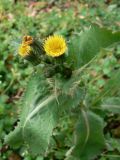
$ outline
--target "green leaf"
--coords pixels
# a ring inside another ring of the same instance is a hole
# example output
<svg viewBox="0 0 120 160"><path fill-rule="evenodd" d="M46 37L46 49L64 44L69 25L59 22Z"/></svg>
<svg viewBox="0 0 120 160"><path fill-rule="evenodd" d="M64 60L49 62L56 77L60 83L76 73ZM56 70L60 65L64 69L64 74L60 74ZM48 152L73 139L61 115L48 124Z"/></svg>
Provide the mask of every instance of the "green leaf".
<svg viewBox="0 0 120 160"><path fill-rule="evenodd" d="M97 115L94 113L90 111L84 111L82 108L81 112L80 117L76 126L75 135L75 143L73 147L72 155L82 160L85 160L89 159L89 160L93 158L98 154L100 153L103 148L104 150L105 144L105 142L103 132L103 122L101 118Z"/></svg>
<svg viewBox="0 0 120 160"><path fill-rule="evenodd" d="M47 150L50 141L50 137L52 136L53 129L55 126L59 118L58 113L59 115L58 104L56 98L54 94L50 94L48 90L48 86L46 80L42 76L38 74L34 74L30 80L28 84L28 87L25 94L21 106L22 104L22 111L20 117L20 121L19 125L22 127L16 127L16 129L5 138L6 143L10 144L11 146L15 146L14 143L18 144L19 142L23 140L25 145L30 149L33 154L44 154Z"/></svg>
<svg viewBox="0 0 120 160"><path fill-rule="evenodd" d="M22 129L20 125L20 123L16 126L18 127L15 127L14 131L10 132L10 134L9 135L5 137L5 142L8 143L10 139L10 145L14 147L15 148L16 148L20 147L23 143L22 134L21 129Z"/></svg>
<svg viewBox="0 0 120 160"><path fill-rule="evenodd" d="M63 109L65 105L65 108L69 108L69 109L77 107L83 100L85 96L85 87L81 87L80 85L81 81L80 79L80 75L74 74L73 74L71 78L66 80L62 80L62 83L59 79L59 83L61 83L61 86L58 86L61 90L62 93L61 94L58 98L58 101L62 104L60 104ZM68 100L69 98L69 102Z"/></svg>
<svg viewBox="0 0 120 160"><path fill-rule="evenodd" d="M107 98L104 100L103 101L101 105L101 108L104 110L106 110L110 112L117 113L118 114L119 113L120 115L120 97L110 97L112 98Z"/></svg>
<svg viewBox="0 0 120 160"><path fill-rule="evenodd" d="M53 91L56 89L50 87L47 80L43 76L38 73L32 75L27 87L27 89L23 97L21 104L22 107L21 110L19 126L16 127L15 130L6 136L5 141L7 143L14 147L16 144L23 143L30 150L32 154L40 154L44 156L51 144L51 137L54 129L59 121L59 117L60 117L62 111L66 110L68 111L72 108L78 106L81 101L83 100L84 90L83 88L78 87L78 85L74 87L72 87L72 92L70 92L70 85L71 87L74 82L73 80L71 84L66 80L63 86L64 90L66 87L65 91Z"/></svg>
<svg viewBox="0 0 120 160"><path fill-rule="evenodd" d="M34 73L36 74L32 74L30 79L28 79L28 83L27 88L22 98L20 106L21 106L21 113L23 114L20 114L20 120L21 120L23 124L26 118L26 114L27 115L32 112L39 103L45 96L49 94L49 86L46 80L42 74L43 73Z"/></svg>
<svg viewBox="0 0 120 160"><path fill-rule="evenodd" d="M23 131L22 129L23 136L25 141L28 145L33 154L44 154L47 150L48 146L50 142L50 138L52 135L53 130L58 122L59 116L58 104L57 104L55 96L51 95L53 96L47 97L45 98L43 102L42 102L37 106L36 107L29 115L27 115L26 119L23 125Z"/></svg>
<svg viewBox="0 0 120 160"><path fill-rule="evenodd" d="M73 66L76 68L78 68L83 65L87 63L94 57L97 55L101 48L105 48L108 47L113 44L117 42L120 42L120 32L112 33L112 31L105 28L101 28L97 26L93 25L88 29L83 32L78 36L73 37L70 42L68 47L69 49L68 61L69 63L73 63Z"/></svg>

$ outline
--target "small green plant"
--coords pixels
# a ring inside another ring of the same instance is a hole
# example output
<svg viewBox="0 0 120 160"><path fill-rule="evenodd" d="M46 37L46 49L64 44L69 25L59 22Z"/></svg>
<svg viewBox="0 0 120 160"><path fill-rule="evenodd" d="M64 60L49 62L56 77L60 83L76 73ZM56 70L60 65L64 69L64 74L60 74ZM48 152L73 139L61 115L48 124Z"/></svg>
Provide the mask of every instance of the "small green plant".
<svg viewBox="0 0 120 160"><path fill-rule="evenodd" d="M104 112L110 111L111 112L120 112L120 108L117 104L120 99L119 94L119 89L120 69L114 70L112 76L106 80L104 87L92 97L92 95L89 91L88 86L88 82L84 81L84 77L87 69L97 58L101 49L109 47L116 43L120 42L120 32L113 33L113 32L104 28L99 28L98 26L92 25L90 28L85 30L78 35L71 37L67 43L63 37L56 35L49 37L43 42L36 39L30 36L25 36L22 41L19 48L19 54L25 59L29 61L33 64L34 72L30 76L26 90L20 102L20 110L19 121L15 129L5 136L5 143L6 143L15 148L25 145L32 155L40 155L44 158L54 152L57 147L58 151L64 148L64 152L60 155L56 155L59 159L72 160L91 160L101 153L107 148L107 143L106 138L103 133L103 129L105 125L103 118ZM98 107L101 112L97 111ZM112 96L116 93L116 97Z"/></svg>

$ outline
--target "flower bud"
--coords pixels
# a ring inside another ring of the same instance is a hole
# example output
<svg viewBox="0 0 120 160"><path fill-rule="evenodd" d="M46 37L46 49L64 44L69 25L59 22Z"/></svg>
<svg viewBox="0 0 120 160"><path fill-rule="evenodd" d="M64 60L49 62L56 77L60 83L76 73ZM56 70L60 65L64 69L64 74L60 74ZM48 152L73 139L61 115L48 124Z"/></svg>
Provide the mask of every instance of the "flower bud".
<svg viewBox="0 0 120 160"><path fill-rule="evenodd" d="M43 44L32 37L30 36L24 36L22 40L22 42L19 47L18 52L20 56L26 59L32 63L33 65L37 65L41 63L42 60L44 55L44 51L42 45Z"/></svg>

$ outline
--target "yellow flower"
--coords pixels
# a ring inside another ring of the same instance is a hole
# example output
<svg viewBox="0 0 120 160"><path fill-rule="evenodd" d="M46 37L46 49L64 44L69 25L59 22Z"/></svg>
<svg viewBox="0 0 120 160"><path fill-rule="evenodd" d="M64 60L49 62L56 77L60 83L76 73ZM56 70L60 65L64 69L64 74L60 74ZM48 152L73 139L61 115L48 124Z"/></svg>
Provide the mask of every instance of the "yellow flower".
<svg viewBox="0 0 120 160"><path fill-rule="evenodd" d="M31 47L29 45L21 44L19 48L19 55L22 55L20 56L25 57L29 55L31 50Z"/></svg>
<svg viewBox="0 0 120 160"><path fill-rule="evenodd" d="M25 57L29 55L31 50L32 50L31 46L29 45L33 43L33 38L30 36L24 36L22 42L22 43L19 48L18 51L19 55L22 55L20 56Z"/></svg>
<svg viewBox="0 0 120 160"><path fill-rule="evenodd" d="M58 35L53 35L55 36L49 36L45 41L44 45L44 49L47 55L54 57L58 57L65 53L65 52L67 48L66 42L64 38L62 36Z"/></svg>

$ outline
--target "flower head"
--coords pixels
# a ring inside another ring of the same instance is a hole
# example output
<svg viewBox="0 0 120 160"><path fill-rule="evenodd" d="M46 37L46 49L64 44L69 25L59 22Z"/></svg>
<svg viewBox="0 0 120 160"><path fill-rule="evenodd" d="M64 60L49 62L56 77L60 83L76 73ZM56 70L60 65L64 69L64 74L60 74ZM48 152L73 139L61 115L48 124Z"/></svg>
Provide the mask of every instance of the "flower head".
<svg viewBox="0 0 120 160"><path fill-rule="evenodd" d="M25 57L30 54L31 49L32 48L28 45L21 44L19 48L19 55L22 55L20 56Z"/></svg>
<svg viewBox="0 0 120 160"><path fill-rule="evenodd" d="M58 35L53 35L55 36L49 36L45 41L44 45L44 49L47 55L54 57L58 57L65 53L65 52L67 48L66 42L64 38L62 36Z"/></svg>
<svg viewBox="0 0 120 160"><path fill-rule="evenodd" d="M31 50L32 50L31 46L30 46L33 42L33 38L30 36L24 36L22 42L22 43L19 48L18 51L19 55L22 55L20 56L25 57L29 55Z"/></svg>

